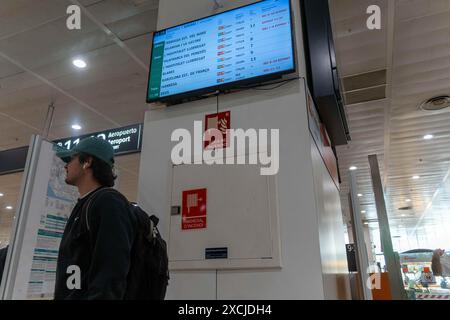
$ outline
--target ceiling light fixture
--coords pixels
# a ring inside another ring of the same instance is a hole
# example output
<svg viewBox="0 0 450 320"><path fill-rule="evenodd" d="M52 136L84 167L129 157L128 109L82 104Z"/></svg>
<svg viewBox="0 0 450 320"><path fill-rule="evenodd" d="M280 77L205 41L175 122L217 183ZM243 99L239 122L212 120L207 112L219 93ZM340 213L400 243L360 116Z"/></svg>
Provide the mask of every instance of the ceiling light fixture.
<svg viewBox="0 0 450 320"><path fill-rule="evenodd" d="M74 61L73 59L73 63L72 61L73 65L74 65L79 68L85 68L87 65L85 61L81 59L75 59Z"/></svg>
<svg viewBox="0 0 450 320"><path fill-rule="evenodd" d="M424 135L423 139L428 140L434 139L432 138L435 137L431 134L426 134L428 135Z"/></svg>
<svg viewBox="0 0 450 320"><path fill-rule="evenodd" d="M349 170L353 171L358 169L357 168L356 166L352 166L348 168L350 169Z"/></svg>
<svg viewBox="0 0 450 320"><path fill-rule="evenodd" d="M405 202L411 202L411 199L406 199Z"/></svg>
<svg viewBox="0 0 450 320"><path fill-rule="evenodd" d="M436 96L429 99L423 102L419 105L419 109L426 111L436 111L444 109L450 107L450 96L448 95L444 95L440 96Z"/></svg>
<svg viewBox="0 0 450 320"><path fill-rule="evenodd" d="M8 210L12 210L14 208L11 206L6 206L7 211Z"/></svg>
<svg viewBox="0 0 450 320"><path fill-rule="evenodd" d="M80 130L83 128L81 126L77 124L74 124L70 127L72 127L72 129L76 130Z"/></svg>
<svg viewBox="0 0 450 320"><path fill-rule="evenodd" d="M358 197L362 197L363 195L359 193L360 194L357 194Z"/></svg>
<svg viewBox="0 0 450 320"><path fill-rule="evenodd" d="M363 213L363 214L367 212L364 210L362 210L361 213Z"/></svg>
<svg viewBox="0 0 450 320"><path fill-rule="evenodd" d="M415 175L411 178L415 180L416 180L420 178L420 176L416 175Z"/></svg>
<svg viewBox="0 0 450 320"><path fill-rule="evenodd" d="M5 195L2 193L0 193L0 197L3 197Z"/></svg>

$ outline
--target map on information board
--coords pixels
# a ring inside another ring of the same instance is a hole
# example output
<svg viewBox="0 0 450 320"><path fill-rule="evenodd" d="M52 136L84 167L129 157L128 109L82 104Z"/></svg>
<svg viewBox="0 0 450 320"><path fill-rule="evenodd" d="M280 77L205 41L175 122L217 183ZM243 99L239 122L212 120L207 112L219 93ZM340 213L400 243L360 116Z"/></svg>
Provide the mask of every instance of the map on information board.
<svg viewBox="0 0 450 320"><path fill-rule="evenodd" d="M64 162L54 155L50 172L50 176L47 188L47 192L44 206L39 219L39 224L36 230L36 235L31 268L27 291L27 299L52 299L54 295L56 268L59 247L66 223L78 196L78 192L76 188L65 184L65 175Z"/></svg>

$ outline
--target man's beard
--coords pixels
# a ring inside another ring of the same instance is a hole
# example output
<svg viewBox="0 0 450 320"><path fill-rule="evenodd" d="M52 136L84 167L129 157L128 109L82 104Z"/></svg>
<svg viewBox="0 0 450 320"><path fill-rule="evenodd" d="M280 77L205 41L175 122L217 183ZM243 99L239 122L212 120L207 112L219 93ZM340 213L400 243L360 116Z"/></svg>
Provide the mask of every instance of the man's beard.
<svg viewBox="0 0 450 320"><path fill-rule="evenodd" d="M73 179L69 179L67 176L67 174L65 180L66 184L74 186L75 185Z"/></svg>

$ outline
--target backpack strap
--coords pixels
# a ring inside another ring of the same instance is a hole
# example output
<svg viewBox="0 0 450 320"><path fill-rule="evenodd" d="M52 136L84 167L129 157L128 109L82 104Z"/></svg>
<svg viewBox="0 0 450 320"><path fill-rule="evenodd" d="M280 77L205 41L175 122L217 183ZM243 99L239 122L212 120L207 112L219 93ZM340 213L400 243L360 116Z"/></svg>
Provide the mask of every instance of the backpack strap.
<svg viewBox="0 0 450 320"><path fill-rule="evenodd" d="M159 218L154 215L150 215L149 220L150 218L151 226L151 234L152 238L159 237L160 237L160 233L158 228L157 226L159 222Z"/></svg>
<svg viewBox="0 0 450 320"><path fill-rule="evenodd" d="M154 215L152 215L151 214L150 219L156 228L156 226L157 226L159 222L159 218Z"/></svg>
<svg viewBox="0 0 450 320"><path fill-rule="evenodd" d="M84 204L83 203L82 212L83 216L86 223L87 230L90 231L89 218L89 210L91 206L95 199L97 199L101 194L110 193L114 193L118 194L128 201L121 193L116 190L112 188L108 187L109 188L102 188L94 192Z"/></svg>

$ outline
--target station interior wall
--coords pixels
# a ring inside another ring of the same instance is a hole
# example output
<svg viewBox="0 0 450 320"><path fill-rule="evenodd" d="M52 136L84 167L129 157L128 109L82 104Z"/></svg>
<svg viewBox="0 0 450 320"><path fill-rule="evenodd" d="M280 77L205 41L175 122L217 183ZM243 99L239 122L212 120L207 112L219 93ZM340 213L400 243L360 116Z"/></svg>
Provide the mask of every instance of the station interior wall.
<svg viewBox="0 0 450 320"><path fill-rule="evenodd" d="M299 3L292 0L294 14L298 72L299 80L292 81L275 90L267 91L248 90L219 96L219 112L231 110L231 128L280 129L280 168L277 177L282 269L270 269L172 271L166 299L350 299L350 290L345 253L344 229L338 190L330 176L309 133L305 91L305 65ZM169 229L171 150L175 143L170 140L173 129L184 128L193 133L194 121L203 121L205 114L216 113L216 97L205 99L164 108L157 108L147 111L145 117L138 192L138 203L149 212L155 213L160 217L161 233L167 238ZM159 5L158 30L212 14L213 1L205 0L180 1L176 0L161 0ZM225 1L223 11L255 1Z"/></svg>

